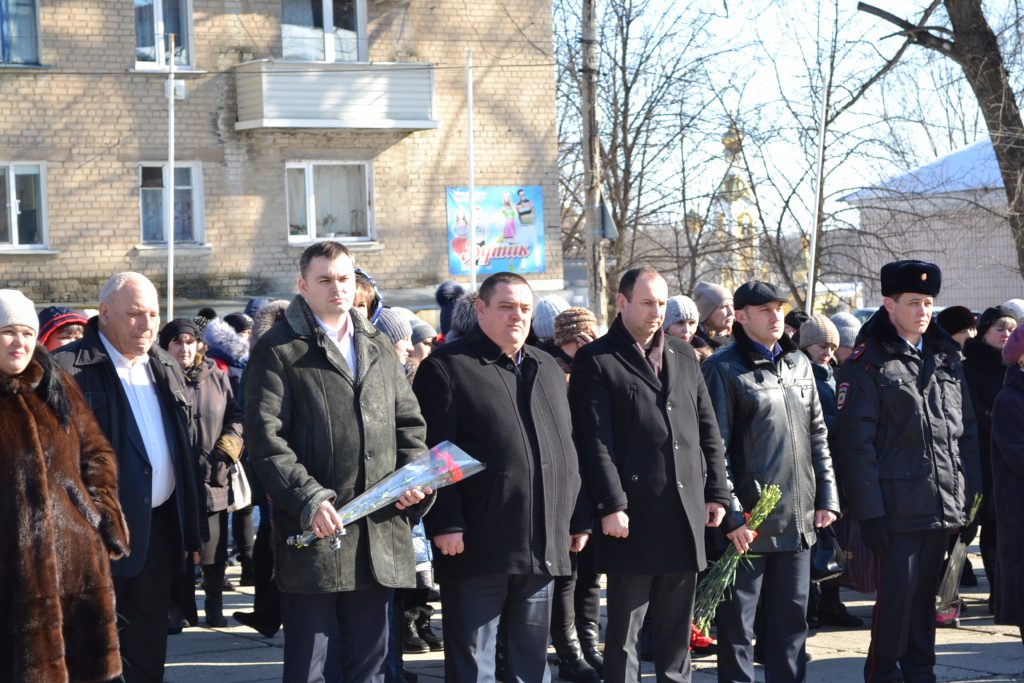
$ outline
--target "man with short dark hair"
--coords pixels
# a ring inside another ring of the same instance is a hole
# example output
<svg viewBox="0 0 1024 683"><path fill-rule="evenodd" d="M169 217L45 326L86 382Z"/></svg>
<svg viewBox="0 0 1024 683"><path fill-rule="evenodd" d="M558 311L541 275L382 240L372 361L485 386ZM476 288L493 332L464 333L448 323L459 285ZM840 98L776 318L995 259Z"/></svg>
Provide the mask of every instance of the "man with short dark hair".
<svg viewBox="0 0 1024 683"><path fill-rule="evenodd" d="M628 270L621 279L616 300L618 314L608 333L575 353L569 391L575 439L581 457L587 490L603 534L597 536L598 570L607 573L608 620L603 675L608 683L632 683L640 677L636 638L650 606L655 663L658 681L691 681L690 631L697 573L706 567L704 528L720 525L730 498L720 435L695 350L688 344L662 331L668 289L665 281L655 269L645 267Z"/></svg>
<svg viewBox="0 0 1024 683"><path fill-rule="evenodd" d="M859 519L865 544L875 553L878 580L871 643L864 671L866 683L935 681L935 600L950 532L964 525L973 492L981 485L975 417L967 394L958 344L932 320L933 304L941 286L941 272L937 265L911 259L887 264L881 270L883 305L862 328L857 347L840 369L837 380L836 454L853 518Z"/></svg>
<svg viewBox="0 0 1024 683"><path fill-rule="evenodd" d="M76 379L117 457L119 494L130 537L131 555L112 563L124 677L128 683L162 681L166 654L167 621L173 580L185 572L188 556L197 565L205 528L205 499L198 496L195 468L193 409L180 367L156 342L159 325L159 299L155 286L140 273L128 272L113 275L101 289L99 315L86 323L84 338L55 352L56 361Z"/></svg>
<svg viewBox="0 0 1024 683"><path fill-rule="evenodd" d="M730 597L717 608L719 682L754 681L752 637L759 595L764 600L764 660L766 681L802 682L806 676L805 644L807 632L806 614L810 579L810 549L815 541L815 529L829 526L839 516L839 501L827 441L827 431L810 361L784 332L784 298L773 285L755 280L741 286L735 291L736 324L733 328L734 344L713 354L702 366L724 444L726 462L734 494L722 528L739 553L751 552L753 556L740 563ZM768 484L780 485L782 498L754 535L745 520Z"/></svg>
<svg viewBox="0 0 1024 683"><path fill-rule="evenodd" d="M526 279L507 271L486 278L475 303L477 323L465 336L440 346L420 366L413 385L427 424L428 444L450 439L488 467L480 474L439 491L433 511L423 520L436 548L434 568L442 593L446 680L456 683L494 680L498 622L504 616L507 680L535 683L551 680L546 658L553 577L571 573L569 552L582 550L589 532L585 513L570 521L577 508L580 480L563 373L552 357L525 344L535 297Z"/></svg>
<svg viewBox="0 0 1024 683"><path fill-rule="evenodd" d="M285 634L283 680L289 683L322 680L330 634L335 625L340 633L341 669L345 680L383 683L387 641L389 589L415 586L415 568L410 521L422 515L430 501L423 502L428 491L407 490L396 505L349 524L337 550L323 540L300 550L288 544L287 537L312 531L318 538L333 537L343 526L336 510L425 450L423 420L390 342L361 316L349 313L356 288L353 261L343 244L327 241L307 247L300 261L299 293L287 308L284 318L261 337L252 351L245 382L246 436L253 467L273 504L274 562Z"/></svg>

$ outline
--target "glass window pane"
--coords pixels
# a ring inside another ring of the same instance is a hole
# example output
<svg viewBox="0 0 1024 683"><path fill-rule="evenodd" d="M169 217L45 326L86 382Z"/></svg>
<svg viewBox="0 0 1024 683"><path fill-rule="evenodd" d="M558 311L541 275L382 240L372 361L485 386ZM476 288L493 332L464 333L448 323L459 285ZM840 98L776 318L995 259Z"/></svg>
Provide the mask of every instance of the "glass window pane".
<svg viewBox="0 0 1024 683"><path fill-rule="evenodd" d="M335 45L335 62L347 62L358 61L358 32L356 0L333 0L334 26L333 30Z"/></svg>
<svg viewBox="0 0 1024 683"><path fill-rule="evenodd" d="M304 236L308 235L305 181L305 170L301 168L287 168L286 173L286 195L289 230L289 236Z"/></svg>
<svg viewBox="0 0 1024 683"><path fill-rule="evenodd" d="M175 168L175 188L188 187L192 187L192 168Z"/></svg>
<svg viewBox="0 0 1024 683"><path fill-rule="evenodd" d="M2 61L7 63L26 64L39 64L36 10L36 0L10 0L8 4L9 15L7 25L1 29L3 48Z"/></svg>
<svg viewBox="0 0 1024 683"><path fill-rule="evenodd" d="M282 58L300 61L324 61L325 54L322 0L282 0Z"/></svg>
<svg viewBox="0 0 1024 683"><path fill-rule="evenodd" d="M154 15L154 0L134 0L135 12L136 56L136 61L153 62L157 61Z"/></svg>
<svg viewBox="0 0 1024 683"><path fill-rule="evenodd" d="M141 167L141 187L146 188L163 188L163 175L162 168L157 166Z"/></svg>
<svg viewBox="0 0 1024 683"><path fill-rule="evenodd" d="M18 229L18 243L24 245L39 245L43 243L42 208L41 185L40 170L38 166L30 167L15 167L15 193L18 209L17 221Z"/></svg>
<svg viewBox="0 0 1024 683"><path fill-rule="evenodd" d="M11 238L10 223L11 219L10 208L10 198L8 194L8 169L4 167L0 167L0 243L7 244L11 244Z"/></svg>
<svg viewBox="0 0 1024 683"><path fill-rule="evenodd" d="M189 27L187 14L188 6L187 0L163 0L163 17L165 34L175 34L175 64L187 66L190 62L187 52L189 35L188 34Z"/></svg>
<svg viewBox="0 0 1024 683"><path fill-rule="evenodd" d="M174 212L175 242L195 242L194 210L193 193L191 189L175 189Z"/></svg>
<svg viewBox="0 0 1024 683"><path fill-rule="evenodd" d="M366 188L364 176L364 167L360 165L321 165L314 167L314 191L316 210L316 237L360 237L367 236L367 209Z"/></svg>
<svg viewBox="0 0 1024 683"><path fill-rule="evenodd" d="M163 227L162 189L141 189L142 222L143 242L165 242Z"/></svg>

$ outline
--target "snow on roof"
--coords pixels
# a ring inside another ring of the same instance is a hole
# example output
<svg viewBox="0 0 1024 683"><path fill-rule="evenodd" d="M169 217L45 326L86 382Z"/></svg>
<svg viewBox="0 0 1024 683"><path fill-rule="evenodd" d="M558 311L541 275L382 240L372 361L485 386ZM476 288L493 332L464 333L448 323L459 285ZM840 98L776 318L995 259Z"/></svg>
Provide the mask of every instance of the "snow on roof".
<svg viewBox="0 0 1024 683"><path fill-rule="evenodd" d="M851 203L872 199L880 199L911 195L925 196L983 189L1003 189L1003 184L991 140L987 138L969 145L904 174L883 181L877 185L865 188L844 197L840 201Z"/></svg>

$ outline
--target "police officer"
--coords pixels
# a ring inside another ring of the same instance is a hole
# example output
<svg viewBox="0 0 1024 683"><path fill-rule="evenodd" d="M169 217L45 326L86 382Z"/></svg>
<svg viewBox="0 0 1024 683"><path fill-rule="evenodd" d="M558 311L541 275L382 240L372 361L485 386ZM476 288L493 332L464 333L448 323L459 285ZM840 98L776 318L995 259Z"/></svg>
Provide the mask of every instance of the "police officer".
<svg viewBox="0 0 1024 683"><path fill-rule="evenodd" d="M881 270L883 305L863 327L857 347L840 369L837 382L837 415L834 438L836 462L846 489L852 516L860 521L864 542L876 555L878 582L871 643L864 671L867 683L935 681L935 600L949 535L964 524L967 504L977 483L978 448L974 415L966 393L958 344L932 320L934 298L940 292L941 272L937 265L913 260L888 263Z"/></svg>

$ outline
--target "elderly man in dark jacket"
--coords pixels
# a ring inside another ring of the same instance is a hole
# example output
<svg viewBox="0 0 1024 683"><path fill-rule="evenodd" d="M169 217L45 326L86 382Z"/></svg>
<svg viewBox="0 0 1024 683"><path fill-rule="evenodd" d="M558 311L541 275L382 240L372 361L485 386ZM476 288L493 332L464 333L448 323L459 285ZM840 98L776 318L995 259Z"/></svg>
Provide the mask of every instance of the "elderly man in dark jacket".
<svg viewBox="0 0 1024 683"><path fill-rule="evenodd" d="M718 606L718 678L719 682L754 681L752 639L758 596L763 594L766 622L764 630L765 676L767 682L797 682L805 680L806 611L809 585L810 549L815 540L815 528L827 527L836 519L840 509L824 420L810 361L784 333L783 304L785 300L771 284L753 280L739 287L734 295L737 323L733 329L735 344L712 355L702 366L726 452L726 464L735 492L723 525L727 536L739 552L753 551L757 556L740 565L730 598ZM783 497L754 535L747 526L743 514L751 510L767 484L779 484Z"/></svg>
<svg viewBox="0 0 1024 683"><path fill-rule="evenodd" d="M878 582L871 643L865 669L865 682L907 681L915 683L935 680L935 599L949 534L964 524L971 493L980 483L976 421L966 389L958 344L932 321L932 306L941 286L941 272L936 265L919 261L897 261L882 267L881 288L885 303L862 328L858 346L840 369L837 387L836 456L852 516L860 521L864 542L876 555Z"/></svg>
<svg viewBox="0 0 1024 683"><path fill-rule="evenodd" d="M350 309L355 289L354 265L347 249L337 242L320 242L306 249L300 261L299 295L290 303L284 318L260 339L252 353L245 381L246 442L256 473L273 503L275 577L280 591L285 632L284 681L322 680L329 634L336 619L340 629L343 676L350 681L383 681L387 631L388 589L415 586L415 567L409 516L423 513L425 492L407 491L396 505L347 526L338 551L325 541L300 550L287 544L287 536L311 531L319 538L331 536L342 526L336 509L425 450L423 420L390 342Z"/></svg>
<svg viewBox="0 0 1024 683"><path fill-rule="evenodd" d="M506 661L508 680L533 683L550 680L546 657L553 577L571 574L569 551L583 549L588 529L584 513L571 523L581 485L563 373L552 357L525 344L534 297L528 282L516 273L498 273L483 281L475 305L478 324L459 340L444 344L419 366L413 387L427 422L429 444L449 439L488 466L481 474L439 492L436 504L425 520L426 529L438 550L434 555L434 569L442 591L446 681L469 683L494 680L498 620L504 615L507 632Z"/></svg>
<svg viewBox="0 0 1024 683"><path fill-rule="evenodd" d="M173 580L186 570L187 554L198 564L201 543L208 535L205 522L205 500L198 495L198 477L195 471L195 434L192 403L179 366L156 342L159 323L159 299L154 285L142 274L127 272L112 276L100 291L100 314L88 322L83 339L60 349L54 357L76 379L101 428L117 456L119 497L128 526L131 548L130 556L112 563L125 681L162 682L166 651L167 619Z"/></svg>
<svg viewBox="0 0 1024 683"><path fill-rule="evenodd" d="M608 683L631 683L638 678L637 636L650 604L654 652L658 681L691 681L689 641L697 572L705 568L704 527L720 525L730 498L720 435L695 351L690 345L661 331L668 290L664 279L652 268L634 268L623 274L616 297L619 314L607 334L577 352L569 390L575 439L579 450L589 498L603 528L598 538L598 569L608 574L608 619L603 676Z"/></svg>

